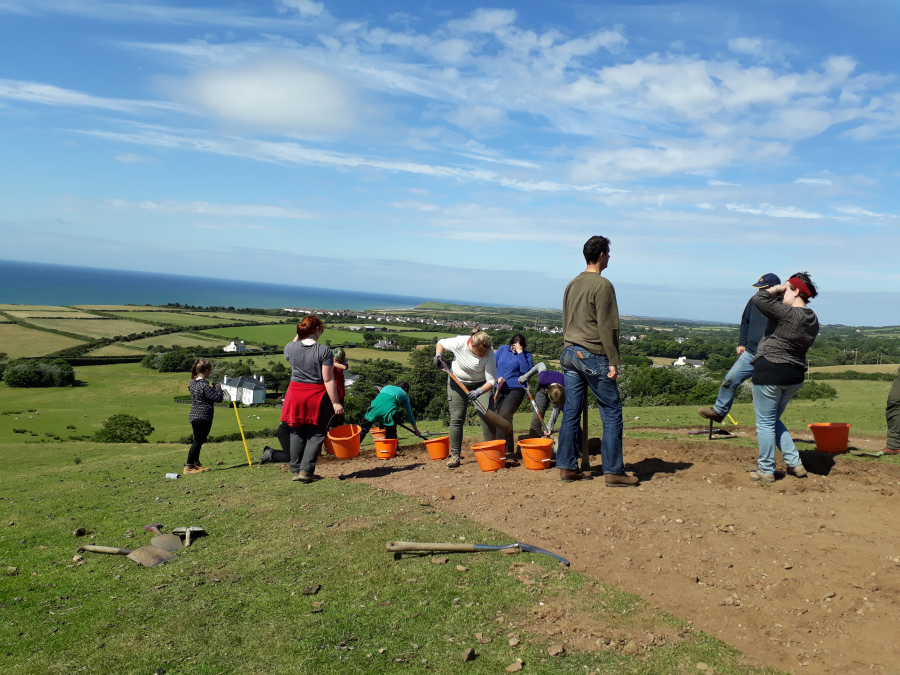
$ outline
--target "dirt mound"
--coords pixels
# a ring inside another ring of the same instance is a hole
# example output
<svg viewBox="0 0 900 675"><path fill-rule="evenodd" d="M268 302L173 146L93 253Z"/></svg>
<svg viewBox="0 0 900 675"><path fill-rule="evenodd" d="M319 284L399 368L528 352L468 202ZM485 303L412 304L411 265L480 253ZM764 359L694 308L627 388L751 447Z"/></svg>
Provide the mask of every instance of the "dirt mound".
<svg viewBox="0 0 900 675"><path fill-rule="evenodd" d="M900 492L900 466L803 452L809 478L780 477L773 486L750 483L743 465L754 465L757 451L721 441L626 439L625 460L643 481L639 489L606 489L602 480L562 484L556 471L529 471L523 467L482 474L470 451L463 450L463 465L455 471L429 459L421 445L404 447L397 459L384 461L364 457L348 462L325 461L318 464L321 475L357 480L408 494L507 533L494 543L509 543L508 536L554 551L571 560L573 568L640 595L769 665L807 673L897 673L900 654L896 634L900 613L900 529L894 527ZM611 624L585 627L573 648L614 648L640 651L646 642L679 639L648 626ZM568 628L579 627L578 607L548 605L546 617L533 617L533 625L544 625L551 612ZM445 488L453 492L453 501L438 497Z"/></svg>

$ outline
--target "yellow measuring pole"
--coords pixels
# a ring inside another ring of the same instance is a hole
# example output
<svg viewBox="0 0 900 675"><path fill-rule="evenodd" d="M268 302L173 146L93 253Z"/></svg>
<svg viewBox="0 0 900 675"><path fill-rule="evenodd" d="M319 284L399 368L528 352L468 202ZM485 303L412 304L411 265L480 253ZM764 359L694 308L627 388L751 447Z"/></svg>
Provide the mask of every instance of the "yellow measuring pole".
<svg viewBox="0 0 900 675"><path fill-rule="evenodd" d="M242 426L238 412L236 401L232 401L239 427L249 466L252 468L252 462L250 457L248 448L244 434Z"/></svg>
<svg viewBox="0 0 900 675"><path fill-rule="evenodd" d="M726 415L736 427L738 424L734 418L729 414Z"/></svg>

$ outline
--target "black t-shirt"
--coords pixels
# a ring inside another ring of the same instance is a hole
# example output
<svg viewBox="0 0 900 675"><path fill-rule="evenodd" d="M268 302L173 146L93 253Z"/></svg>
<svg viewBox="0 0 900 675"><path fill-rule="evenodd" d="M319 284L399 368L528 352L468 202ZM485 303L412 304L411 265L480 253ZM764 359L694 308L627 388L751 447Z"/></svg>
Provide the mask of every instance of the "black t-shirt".
<svg viewBox="0 0 900 675"><path fill-rule="evenodd" d="M758 356L753 364L754 368L752 379L752 383L756 385L771 385L786 386L803 383L805 376L805 369L792 364L782 363L774 363L768 360L763 356Z"/></svg>

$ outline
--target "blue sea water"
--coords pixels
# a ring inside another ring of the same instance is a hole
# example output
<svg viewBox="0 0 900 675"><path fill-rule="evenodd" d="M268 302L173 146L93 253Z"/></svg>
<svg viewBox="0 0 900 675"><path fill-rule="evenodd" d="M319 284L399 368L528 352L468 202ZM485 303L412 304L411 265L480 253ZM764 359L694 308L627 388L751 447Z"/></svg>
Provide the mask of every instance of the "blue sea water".
<svg viewBox="0 0 900 675"><path fill-rule="evenodd" d="M56 305L91 304L109 304L162 305L176 302L187 305L266 308L290 307L324 309L352 309L357 310L410 308L435 298L382 294L163 274L0 260L0 303Z"/></svg>

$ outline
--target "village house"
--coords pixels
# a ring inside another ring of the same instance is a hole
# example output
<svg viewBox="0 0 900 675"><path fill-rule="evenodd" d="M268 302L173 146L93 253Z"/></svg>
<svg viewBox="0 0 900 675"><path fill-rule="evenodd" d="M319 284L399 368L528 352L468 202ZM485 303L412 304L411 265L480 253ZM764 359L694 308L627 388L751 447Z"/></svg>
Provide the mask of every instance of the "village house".
<svg viewBox="0 0 900 675"><path fill-rule="evenodd" d="M241 402L245 405L251 405L265 402L265 386L264 377L248 376L243 376L236 378L230 378L226 376L223 381L221 386L226 394L228 400Z"/></svg>
<svg viewBox="0 0 900 675"><path fill-rule="evenodd" d="M232 352L239 353L246 352L247 348L245 343L242 339L241 341L233 341L228 345L223 348L223 352Z"/></svg>

